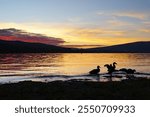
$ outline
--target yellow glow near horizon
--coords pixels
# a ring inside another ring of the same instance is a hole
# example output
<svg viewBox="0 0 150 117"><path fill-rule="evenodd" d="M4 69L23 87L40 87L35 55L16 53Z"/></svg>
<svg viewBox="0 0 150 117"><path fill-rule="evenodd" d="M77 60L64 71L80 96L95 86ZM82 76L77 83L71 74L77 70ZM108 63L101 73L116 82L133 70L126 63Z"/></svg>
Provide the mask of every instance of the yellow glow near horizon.
<svg viewBox="0 0 150 117"><path fill-rule="evenodd" d="M47 36L59 38L65 39L64 40L67 42L63 44L66 45L114 45L119 44L132 42L139 41L148 41L149 39L149 37L145 37L143 33L148 33L150 32L144 29L143 29L138 32L138 29L137 32L133 32L132 31L133 35L129 32L125 31L109 29L89 28L85 28L69 24L47 23L48 24L38 23L0 23L0 25L1 29L6 28L14 28L23 30L28 32L35 33L43 34ZM143 35L143 37L139 37L138 34L139 34Z"/></svg>

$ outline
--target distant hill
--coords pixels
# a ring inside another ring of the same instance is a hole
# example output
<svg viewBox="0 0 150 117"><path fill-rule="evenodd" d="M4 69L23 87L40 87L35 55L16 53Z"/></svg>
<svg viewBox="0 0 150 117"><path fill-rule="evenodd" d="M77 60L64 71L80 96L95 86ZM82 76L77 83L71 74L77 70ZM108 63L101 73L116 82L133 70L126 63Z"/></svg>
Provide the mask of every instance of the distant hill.
<svg viewBox="0 0 150 117"><path fill-rule="evenodd" d="M78 50L79 49L67 48L57 46L44 44L38 43L20 42L22 41L8 41L0 40L0 53L60 53L58 52L62 53L77 52Z"/></svg>
<svg viewBox="0 0 150 117"><path fill-rule="evenodd" d="M137 42L124 44L111 46L105 47L94 48L86 49L82 49L68 48L57 46L44 44L38 43L33 43L17 41L8 41L0 40L0 53L150 53L150 41L146 42Z"/></svg>
<svg viewBox="0 0 150 117"><path fill-rule="evenodd" d="M124 53L150 53L150 41L146 41L148 42L138 42L123 44L111 46L105 47L93 48L84 50L87 52L94 53L92 52L97 53L103 52L106 53L116 53L114 52L119 53L119 52Z"/></svg>

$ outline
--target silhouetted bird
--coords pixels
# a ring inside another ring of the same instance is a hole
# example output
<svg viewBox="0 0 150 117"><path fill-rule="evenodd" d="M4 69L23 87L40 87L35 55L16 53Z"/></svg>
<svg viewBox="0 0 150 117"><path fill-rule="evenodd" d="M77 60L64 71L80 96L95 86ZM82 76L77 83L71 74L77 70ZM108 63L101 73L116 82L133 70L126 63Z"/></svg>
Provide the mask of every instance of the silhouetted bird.
<svg viewBox="0 0 150 117"><path fill-rule="evenodd" d="M98 74L100 71L100 66L97 66L97 69L94 69L89 72L89 74Z"/></svg>
<svg viewBox="0 0 150 117"><path fill-rule="evenodd" d="M128 74L133 74L137 71L135 69L128 69Z"/></svg>
<svg viewBox="0 0 150 117"><path fill-rule="evenodd" d="M121 71L126 72L128 74L133 74L137 71L134 69L129 69L123 68L118 71Z"/></svg>
<svg viewBox="0 0 150 117"><path fill-rule="evenodd" d="M112 64L108 65L110 64L105 64L104 67L107 67L107 70L109 74L112 74L112 72L116 71L116 64L118 63L114 62L113 61L113 66Z"/></svg>
<svg viewBox="0 0 150 117"><path fill-rule="evenodd" d="M111 65L107 64L106 64L103 66L108 68L107 69L108 73L111 73L111 67L112 69Z"/></svg>
<svg viewBox="0 0 150 117"><path fill-rule="evenodd" d="M115 72L116 68L117 63L115 62L113 62L113 66L112 67L114 68L112 68Z"/></svg>

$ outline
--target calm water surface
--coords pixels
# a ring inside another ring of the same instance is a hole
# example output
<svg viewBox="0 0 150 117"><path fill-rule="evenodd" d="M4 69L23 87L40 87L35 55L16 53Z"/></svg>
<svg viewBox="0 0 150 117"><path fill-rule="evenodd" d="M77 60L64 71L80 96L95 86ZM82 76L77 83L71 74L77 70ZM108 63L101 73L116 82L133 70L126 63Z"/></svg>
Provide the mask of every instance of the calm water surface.
<svg viewBox="0 0 150 117"><path fill-rule="evenodd" d="M113 54L115 53L109 54L104 53L94 54L69 54L59 53L55 54L49 53L51 54L0 54L0 83L7 82L12 82L26 80L43 81L41 80L48 81L58 80L73 79L91 79L94 77L88 76L88 72L92 69L96 68L97 64L101 66L101 74L106 74L107 70L104 66L104 64L109 64L115 61L115 62L119 63L117 65L117 69L124 68L129 68L136 69L136 71L141 73L145 75L144 73L146 73L146 77L149 77L150 69L150 54L148 53L144 53L140 54L134 53L131 54L127 53L128 54L121 53Z"/></svg>

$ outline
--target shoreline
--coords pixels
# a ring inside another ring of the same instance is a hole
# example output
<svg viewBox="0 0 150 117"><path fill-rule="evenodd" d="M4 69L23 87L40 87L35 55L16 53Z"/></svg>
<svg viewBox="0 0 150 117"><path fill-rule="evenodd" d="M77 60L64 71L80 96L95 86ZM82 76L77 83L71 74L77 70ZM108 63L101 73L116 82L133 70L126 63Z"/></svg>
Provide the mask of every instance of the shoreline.
<svg viewBox="0 0 150 117"><path fill-rule="evenodd" d="M72 80L66 81L56 81L44 83L44 82L24 81L16 83L4 84L0 84L0 99L3 100L149 100L150 98L150 79L141 79L137 80L126 80L119 82L114 82L116 81L110 82L103 82L83 81Z"/></svg>

